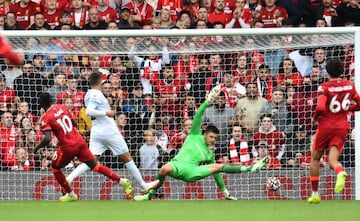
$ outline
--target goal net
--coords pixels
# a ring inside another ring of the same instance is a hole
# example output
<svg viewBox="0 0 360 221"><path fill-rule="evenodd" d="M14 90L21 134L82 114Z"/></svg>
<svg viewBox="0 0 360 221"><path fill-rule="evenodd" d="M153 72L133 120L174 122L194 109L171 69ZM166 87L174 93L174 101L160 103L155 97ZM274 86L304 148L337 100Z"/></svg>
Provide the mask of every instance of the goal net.
<svg viewBox="0 0 360 221"><path fill-rule="evenodd" d="M0 76L1 134L0 200L57 199L61 194L61 189L49 171L49 163L57 145L56 137L47 148L34 155L29 154L42 137L39 127L39 118L42 112L37 105L39 92L49 92L56 103L63 104L70 109L79 131L88 142L92 122L85 113L83 98L89 87L87 80L91 72L98 71L103 74L102 91L112 108L117 112L116 123L128 146L131 154L146 181L154 179L159 167L172 159L181 148L189 132L194 114L213 87L220 84L222 93L212 106L208 107L203 116L202 129L211 124L219 128L220 134L213 148L216 162L250 165L266 155L270 157L270 163L260 173L222 174L230 193L241 199L306 199L310 194L309 168L310 158L310 147L316 128L310 121L316 105L317 89L320 83L327 81L325 65L328 59L337 58L344 62L345 70L343 77L355 82L355 58L355 28L308 29L296 28L281 29L221 30L155 30L105 31L51 31L3 32L16 50L25 55L26 63L21 66L9 66L4 59L0 61L2 72ZM328 169L326 152L321 162L321 173L319 192L323 199L359 199L355 179L356 170L355 163L355 116L350 116L351 129L340 160L349 174L343 194L334 194L335 174ZM160 199L220 199L224 197L211 176L197 182L187 183L168 177L156 196ZM74 191L84 200L111 199L116 200L125 198L121 186L112 183L96 173L87 172L73 182ZM138 195L140 188L122 162L107 150L100 158L101 162L132 181ZM266 188L266 182L269 177L279 177L281 184L280 190L272 192ZM75 159L64 170L67 175L80 163ZM11 121L6 119L7 113L12 117Z"/></svg>

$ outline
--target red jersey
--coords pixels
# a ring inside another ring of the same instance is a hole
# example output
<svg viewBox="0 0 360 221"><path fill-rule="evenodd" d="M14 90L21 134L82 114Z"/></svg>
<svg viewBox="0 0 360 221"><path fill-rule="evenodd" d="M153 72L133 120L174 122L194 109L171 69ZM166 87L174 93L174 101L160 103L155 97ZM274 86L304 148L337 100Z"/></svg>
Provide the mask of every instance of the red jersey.
<svg viewBox="0 0 360 221"><path fill-rule="evenodd" d="M10 5L10 11L16 13L16 19L17 23L16 23L19 28L23 29L27 29L30 25L30 17L35 15L36 12L41 12L40 7L40 5L34 2L30 1L28 5L29 6L24 7L24 8L20 6L20 2Z"/></svg>
<svg viewBox="0 0 360 221"><path fill-rule="evenodd" d="M299 72L295 72L288 75L283 74L278 74L277 81L277 85L279 86L283 86L285 87L289 85L292 85L298 88L302 85L303 78L301 74ZM292 80L292 84L285 82L287 80Z"/></svg>
<svg viewBox="0 0 360 221"><path fill-rule="evenodd" d="M209 13L208 18L208 22L212 23L213 24L215 22L221 22L225 28L225 25L231 21L232 17L232 15L230 14L226 14L224 11L220 12L219 13L214 11L214 12Z"/></svg>
<svg viewBox="0 0 360 221"><path fill-rule="evenodd" d="M277 157L280 151L282 151L285 141L285 139L282 133L278 130L273 128L272 130L266 133L260 129L259 130L259 131L254 134L253 140L253 144L257 149L261 144L265 144L267 146L269 154L272 157Z"/></svg>
<svg viewBox="0 0 360 221"><path fill-rule="evenodd" d="M57 0L57 2L56 6L57 10L62 11L69 10L70 6L72 2L73 1L63 0ZM39 4L42 11L45 11L47 8L45 2L45 0L41 0Z"/></svg>
<svg viewBox="0 0 360 221"><path fill-rule="evenodd" d="M5 109L10 110L12 104L15 104L16 92L12 89L10 87L6 87L4 91L0 92L0 109L3 110Z"/></svg>
<svg viewBox="0 0 360 221"><path fill-rule="evenodd" d="M47 22L49 26L53 29L57 26L59 26L61 22L60 23L60 19L62 11L57 10L55 13L51 14L47 13L49 12L45 12L43 13L45 20L45 22Z"/></svg>
<svg viewBox="0 0 360 221"><path fill-rule="evenodd" d="M76 146L84 141L81 135L74 126L71 118L71 114L65 106L56 104L51 106L41 118L40 124L42 131L51 130L57 138L59 146L64 146L64 145L68 146L72 145Z"/></svg>
<svg viewBox="0 0 360 221"><path fill-rule="evenodd" d="M277 27L277 18L281 17L286 18L288 18L288 15L286 9L278 6L276 6L273 10L269 11L265 8L263 8L260 12L259 18L258 19L264 23L264 28L273 28Z"/></svg>
<svg viewBox="0 0 360 221"><path fill-rule="evenodd" d="M187 133L186 135L183 131L179 132L175 134L171 138L168 144L168 149L180 149L182 146L187 137Z"/></svg>
<svg viewBox="0 0 360 221"><path fill-rule="evenodd" d="M63 104L64 99L70 97L73 101L73 111L75 116L73 117L78 118L78 114L83 106L84 102L85 92L80 90L77 90L74 94L70 94L67 90L59 93L58 94L56 100L56 104Z"/></svg>
<svg viewBox="0 0 360 221"><path fill-rule="evenodd" d="M141 26L148 24L150 24L151 20L153 17L153 10L152 6L146 3L146 1L144 1L141 5L137 5L135 1L133 0L126 4L126 6L130 8L130 13L133 15L140 15L142 19L141 24Z"/></svg>
<svg viewBox="0 0 360 221"><path fill-rule="evenodd" d="M182 88L179 80L174 80L170 83L166 83L165 80L159 80L155 86L155 96L159 98L166 99L166 103L162 105L161 111L165 111L170 112L172 116L173 115L177 116L179 111L181 107L180 103L176 101L174 103L173 96L175 96L180 97L182 90Z"/></svg>
<svg viewBox="0 0 360 221"><path fill-rule="evenodd" d="M110 7L107 7L104 11L100 11L98 8L100 16L99 20L100 19L101 20L108 21L106 20L113 21L119 20L116 10Z"/></svg>
<svg viewBox="0 0 360 221"><path fill-rule="evenodd" d="M9 128L4 127L0 124L0 154L2 159L2 163L8 166L12 166L15 165L16 160L15 155L15 148L16 136L18 128L17 127L13 125Z"/></svg>
<svg viewBox="0 0 360 221"><path fill-rule="evenodd" d="M173 22L176 22L178 18L178 13L182 10L183 6L183 1L179 0L159 0L157 4L157 10L160 11L164 9L165 9L169 10L171 18Z"/></svg>
<svg viewBox="0 0 360 221"><path fill-rule="evenodd" d="M321 84L318 89L318 102L315 111L314 115L314 119L319 119L318 129L322 130L337 129L347 129L350 127L348 118L350 110L349 110L352 99L353 100L359 101L359 96L352 82L344 79L333 79ZM322 96L326 97L326 103L321 101L321 100L325 101Z"/></svg>

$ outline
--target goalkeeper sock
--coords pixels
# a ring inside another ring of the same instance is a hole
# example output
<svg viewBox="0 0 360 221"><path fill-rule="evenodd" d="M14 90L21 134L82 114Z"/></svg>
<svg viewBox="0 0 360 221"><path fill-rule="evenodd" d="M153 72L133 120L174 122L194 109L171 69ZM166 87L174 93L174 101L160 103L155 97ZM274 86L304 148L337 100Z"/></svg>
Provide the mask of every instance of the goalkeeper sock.
<svg viewBox="0 0 360 221"><path fill-rule="evenodd" d="M150 190L148 194L148 197L150 201L156 192L156 190L152 189L154 190Z"/></svg>
<svg viewBox="0 0 360 221"><path fill-rule="evenodd" d="M142 189L145 189L147 187L146 183L143 179L139 170L135 164L133 160L130 161L126 163L125 164L126 169L129 171L139 185L140 185Z"/></svg>
<svg viewBox="0 0 360 221"><path fill-rule="evenodd" d="M90 169L85 163L83 163L81 164L72 171L67 178L68 182L71 184L75 178L79 177L80 176Z"/></svg>
<svg viewBox="0 0 360 221"><path fill-rule="evenodd" d="M149 191L149 199L151 200L154 195L161 186L162 186L166 176L158 174L157 175L155 178L155 180L159 180L159 184L158 184L157 188Z"/></svg>
<svg viewBox="0 0 360 221"><path fill-rule="evenodd" d="M162 186L166 176L158 174L157 175L155 178L155 180L159 180L159 183L156 189L156 190Z"/></svg>
<svg viewBox="0 0 360 221"><path fill-rule="evenodd" d="M250 171L250 167L243 166L237 165L236 166L232 165L224 165L221 170L221 172L230 173L237 173L248 172Z"/></svg>

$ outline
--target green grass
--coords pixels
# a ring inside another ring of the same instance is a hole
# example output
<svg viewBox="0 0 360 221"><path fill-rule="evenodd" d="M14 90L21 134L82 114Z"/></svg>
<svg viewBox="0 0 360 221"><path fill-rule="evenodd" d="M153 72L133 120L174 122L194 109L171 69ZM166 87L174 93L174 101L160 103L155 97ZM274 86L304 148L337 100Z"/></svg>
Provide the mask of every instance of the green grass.
<svg viewBox="0 0 360 221"><path fill-rule="evenodd" d="M226 221L230 220L245 221L269 220L278 221L337 221L341 220L348 221L355 221L360 220L360 201L322 201L320 204L314 205L309 204L305 201L296 200L284 201L256 200L222 201L210 201L205 200L201 201L149 201L145 202L125 201L81 201L69 203L64 203L53 201L0 201L0 214L1 220L12 221L38 221L42 220L55 221L59 220L64 221L70 220L75 221L97 220L102 221L135 221L139 220L154 221L190 221L194 220L199 221Z"/></svg>

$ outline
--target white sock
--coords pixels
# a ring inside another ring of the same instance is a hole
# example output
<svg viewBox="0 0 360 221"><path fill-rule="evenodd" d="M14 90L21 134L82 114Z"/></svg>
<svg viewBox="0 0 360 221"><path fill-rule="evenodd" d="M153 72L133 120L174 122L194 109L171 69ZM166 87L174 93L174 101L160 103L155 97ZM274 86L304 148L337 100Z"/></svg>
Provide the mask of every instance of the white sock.
<svg viewBox="0 0 360 221"><path fill-rule="evenodd" d="M70 184L72 183L74 179L85 173L87 171L91 169L84 163L81 163L78 167L74 168L76 169L74 170L67 176L67 180L69 183Z"/></svg>
<svg viewBox="0 0 360 221"><path fill-rule="evenodd" d="M130 161L126 163L125 162L125 166L127 169L131 174L139 185L140 185L142 189L144 189L146 188L146 184L144 180L143 181L142 176L139 170L135 164L133 160L131 161Z"/></svg>

